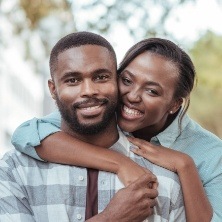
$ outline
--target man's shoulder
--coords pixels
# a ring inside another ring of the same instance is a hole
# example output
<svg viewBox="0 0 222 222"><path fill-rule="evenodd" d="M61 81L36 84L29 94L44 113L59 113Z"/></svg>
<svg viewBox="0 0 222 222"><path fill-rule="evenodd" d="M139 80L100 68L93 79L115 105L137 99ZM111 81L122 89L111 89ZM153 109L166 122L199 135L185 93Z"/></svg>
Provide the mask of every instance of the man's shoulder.
<svg viewBox="0 0 222 222"><path fill-rule="evenodd" d="M6 167L11 169L20 168L39 168L40 170L43 169L49 169L60 164L45 162L35 159L14 149L12 149L4 154L0 161L0 166L2 167Z"/></svg>
<svg viewBox="0 0 222 222"><path fill-rule="evenodd" d="M1 159L0 158L0 163L5 163L3 162L8 163L11 161L18 159L21 153L17 151L14 149L11 150L5 153Z"/></svg>

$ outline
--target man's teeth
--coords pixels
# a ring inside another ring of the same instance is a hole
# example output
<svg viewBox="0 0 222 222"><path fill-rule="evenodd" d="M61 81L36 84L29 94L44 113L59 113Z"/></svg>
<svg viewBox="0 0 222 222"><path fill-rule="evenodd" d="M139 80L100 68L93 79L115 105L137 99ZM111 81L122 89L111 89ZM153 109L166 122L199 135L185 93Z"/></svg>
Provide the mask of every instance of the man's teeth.
<svg viewBox="0 0 222 222"><path fill-rule="evenodd" d="M81 109L88 110L93 110L99 108L100 106L99 105L97 106L87 107Z"/></svg>
<svg viewBox="0 0 222 222"><path fill-rule="evenodd" d="M141 115L143 114L139 111L134 109L127 108L129 107L124 106L123 109L126 114L129 115L136 116Z"/></svg>

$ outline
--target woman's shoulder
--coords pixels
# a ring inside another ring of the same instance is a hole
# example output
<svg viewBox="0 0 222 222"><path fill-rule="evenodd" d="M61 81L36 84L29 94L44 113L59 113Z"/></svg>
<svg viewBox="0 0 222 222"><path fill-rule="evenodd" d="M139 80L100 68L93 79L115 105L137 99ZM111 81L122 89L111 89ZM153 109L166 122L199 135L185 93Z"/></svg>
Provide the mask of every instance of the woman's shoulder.
<svg viewBox="0 0 222 222"><path fill-rule="evenodd" d="M187 125L186 126L182 131L181 136L182 138L186 138L192 141L192 143L205 143L210 144L208 143L216 144L222 148L222 141L219 137L202 126L194 120L190 118L190 119Z"/></svg>

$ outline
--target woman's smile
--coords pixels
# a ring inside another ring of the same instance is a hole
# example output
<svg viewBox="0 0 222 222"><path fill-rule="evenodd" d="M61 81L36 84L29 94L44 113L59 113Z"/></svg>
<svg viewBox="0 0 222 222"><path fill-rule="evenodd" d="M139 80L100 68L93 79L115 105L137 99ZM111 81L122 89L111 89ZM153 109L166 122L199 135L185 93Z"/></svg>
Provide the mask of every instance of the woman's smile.
<svg viewBox="0 0 222 222"><path fill-rule="evenodd" d="M131 120L136 119L143 117L144 114L140 111L136 109L130 108L127 106L123 104L121 107L122 115L123 118Z"/></svg>

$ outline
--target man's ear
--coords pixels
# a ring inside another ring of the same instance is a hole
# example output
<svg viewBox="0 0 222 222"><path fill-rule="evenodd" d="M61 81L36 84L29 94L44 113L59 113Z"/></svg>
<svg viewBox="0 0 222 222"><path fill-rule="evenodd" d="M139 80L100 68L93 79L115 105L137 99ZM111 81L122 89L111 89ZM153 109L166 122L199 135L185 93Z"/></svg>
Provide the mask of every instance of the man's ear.
<svg viewBox="0 0 222 222"><path fill-rule="evenodd" d="M56 89L54 81L51 79L48 80L48 85L51 95L54 100L56 99Z"/></svg>
<svg viewBox="0 0 222 222"><path fill-rule="evenodd" d="M176 113L181 106L183 102L183 98L179 98L175 100L172 106L169 111L170 114L172 114Z"/></svg>

